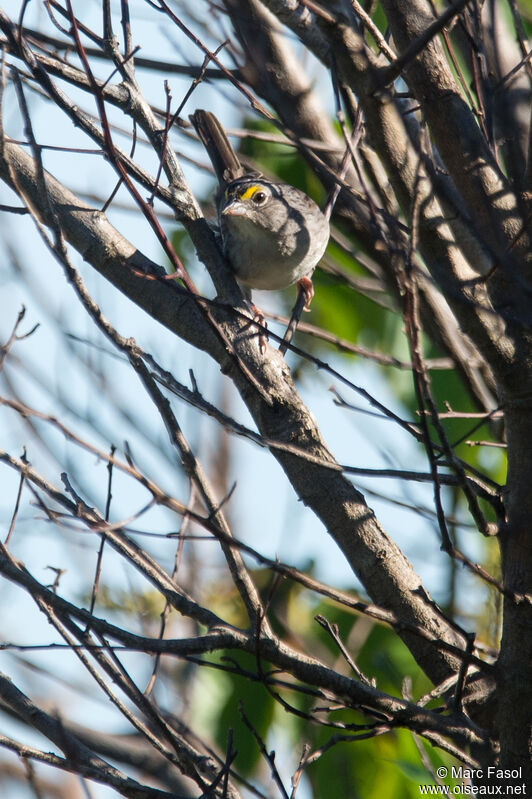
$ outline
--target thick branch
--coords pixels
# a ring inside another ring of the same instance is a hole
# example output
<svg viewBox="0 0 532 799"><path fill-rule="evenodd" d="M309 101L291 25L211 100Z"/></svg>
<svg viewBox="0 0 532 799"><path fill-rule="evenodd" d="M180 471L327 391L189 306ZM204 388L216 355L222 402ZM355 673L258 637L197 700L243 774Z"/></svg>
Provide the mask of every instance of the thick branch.
<svg viewBox="0 0 532 799"><path fill-rule="evenodd" d="M41 584L23 567L0 550L0 572L6 577L26 589L37 602L42 601L54 609L58 616L69 620L76 619L106 639L120 641L128 650L185 657L228 649L245 651L257 655L306 684L333 693L353 707L362 707L387 716L392 723L423 733L429 731L450 737L454 742L463 747L471 745L489 748L484 733L465 717L459 714L442 715L403 699L399 699L364 683L335 671L315 658L295 650L273 637L257 638L255 631L243 632L225 625L209 634L191 638L166 640L137 635L90 614L87 610L77 607Z"/></svg>
<svg viewBox="0 0 532 799"><path fill-rule="evenodd" d="M102 214L82 203L50 176L46 175L47 199L60 222L66 239L83 254L84 258L125 294L173 332L210 353L232 377L255 420L262 435L303 448L324 461L334 461L321 436L313 418L298 396L285 363L279 354L271 350L262 358L255 340L241 329L241 323L220 312L219 319L240 357L253 373L264 390L259 393L229 358L191 299L175 293L167 283L146 279L142 273L156 274L158 270L113 229ZM343 475L314 463L306 462L291 453L274 451L298 495L319 517L376 603L394 612L399 618L423 627L450 643L464 647L463 637L429 598L411 565L382 529L361 495ZM32 159L15 145L6 143L0 166L0 176L11 185L15 182L47 224L48 211L39 190L39 182ZM459 668L456 659L445 653L435 654L431 646L405 632L403 637L421 666L434 682L440 682Z"/></svg>

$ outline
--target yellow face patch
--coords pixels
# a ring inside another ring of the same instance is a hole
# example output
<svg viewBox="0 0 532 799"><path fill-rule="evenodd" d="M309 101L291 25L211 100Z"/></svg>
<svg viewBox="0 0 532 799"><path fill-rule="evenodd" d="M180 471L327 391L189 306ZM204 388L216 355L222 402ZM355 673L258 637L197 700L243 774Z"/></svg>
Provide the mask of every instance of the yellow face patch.
<svg viewBox="0 0 532 799"><path fill-rule="evenodd" d="M246 200L251 199L255 195L257 191L263 190L261 186L256 185L252 185L247 188L244 193L240 195L240 200Z"/></svg>
<svg viewBox="0 0 532 799"><path fill-rule="evenodd" d="M243 193L239 195L239 200L245 201L251 199L258 191L262 191L263 187L259 185L252 185L247 187ZM229 190L226 190L226 198L229 198L230 194L229 195Z"/></svg>

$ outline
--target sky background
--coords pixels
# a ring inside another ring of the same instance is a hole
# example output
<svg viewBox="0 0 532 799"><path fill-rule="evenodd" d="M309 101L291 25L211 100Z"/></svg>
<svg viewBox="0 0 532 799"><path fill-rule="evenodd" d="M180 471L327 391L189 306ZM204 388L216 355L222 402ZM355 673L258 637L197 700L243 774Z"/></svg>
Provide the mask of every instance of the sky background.
<svg viewBox="0 0 532 799"><path fill-rule="evenodd" d="M39 322L39 328L27 341L16 344L5 370L10 382L30 406L50 414L55 412L54 392L68 394L72 407L64 423L107 453L111 441L122 450L126 437L137 464L170 492L186 501L187 485L179 471L167 468L173 458L159 419L137 378L97 333L67 283L62 270L43 245L31 219L1 213L0 226L4 257L0 263L0 342L6 342L22 304L27 308L23 332ZM265 555L301 566L313 559L317 578L340 587L358 587L349 567L328 536L319 520L299 502L273 457L255 445L232 436L230 443L230 474L237 485L228 508L238 536ZM406 434L388 420L336 407L329 386L336 387L347 401L370 411L369 405L352 391L310 365L298 388L318 421L324 437L339 462L355 466L428 470L425 456ZM209 401L227 408L236 419L253 428L252 420L235 390L205 355L189 347L140 311L71 252L72 258L102 310L122 335L133 337L181 382L190 385L189 370L193 369L200 390ZM13 540L13 550L41 580L54 581L48 566L64 567L60 592L76 599L93 574L95 545L86 532L65 529L61 536L51 536L40 511L26 495ZM52 452L64 454L61 462L38 444L30 427L8 408L0 411L0 447L18 456L24 443L31 463L61 488L60 473L71 464L84 469L86 500L102 508L105 502L106 464L90 453L82 453L50 428L45 430ZM439 550L434 524L369 493L366 498L390 536L400 545L437 601L444 598L447 562ZM46 151L44 155L45 167L77 193L107 198L117 179L99 155ZM56 679L76 680L72 662L56 651L23 655L0 652L0 670L16 675L19 686L34 695L38 685L42 696L54 696ZM24 592L2 580L0 638L17 643L49 643L55 635ZM160 27L161 19L146 6L134 3L133 40L142 43L140 55L201 65L203 58L179 33ZM93 144L42 99L27 91L36 138L42 144L92 148ZM216 423L179 400L172 400L178 419L196 454L214 477L213 445L219 433ZM184 110L184 116L201 106L214 111L228 127L239 126L243 99L223 83L204 83L195 91ZM328 351L326 361L401 415L405 413L374 365L360 358L347 360ZM165 263L159 244L140 214L112 206L107 215L124 236L156 263ZM81 722L111 730L115 717L94 687L82 700L74 685L72 715ZM102 386L90 380L73 351L101 365L103 372L114 375L109 389L141 422L136 430L111 409ZM357 480L355 485L432 508L432 487L409 482L405 498L404 484L366 479ZM112 519L120 519L143 507L147 498L131 480L115 473ZM108 550L104 566L104 578L117 592L143 588L142 579L125 572L121 561ZM18 485L18 474L2 465L0 480L0 514L7 530ZM151 103L165 106L164 76L139 70L138 79ZM24 137L14 93L8 89L3 101L5 133L15 138ZM176 522L165 509L154 509L137 521L138 528L167 532ZM171 571L174 546L169 541L138 539ZM182 160L185 175L200 197L213 183L207 173ZM99 2L73 4L88 25L100 30ZM177 151L205 163L201 148L177 133L172 141ZM263 292L254 298L258 305L272 311L285 311L281 297ZM216 576L219 563L215 544L202 544L201 556ZM461 571L459 592L471 592L471 602L482 602L482 591ZM46 19L40 4L29 4L25 24L37 28ZM189 87L190 80L168 77L176 105ZM332 94L313 63L308 64L322 89L324 105L332 111ZM196 264L192 274L201 291L213 295L206 273ZM461 547L474 558L479 554L475 534L462 534ZM4 732L40 745L39 739L11 722ZM153 174L157 169L149 149L139 144L137 157ZM31 281L22 282L9 255L15 251ZM98 418L102 434L96 437L83 419L88 415ZM84 109L95 110L90 98L68 89ZM0 184L0 204L18 204L11 193ZM115 795L103 788L92 786L94 799ZM16 17L21 3L6 2L3 9ZM116 202L132 206L126 192L121 189ZM47 675L28 669L28 662L45 670ZM108 75L108 66L99 64L99 75ZM176 226L166 220L165 228L170 234ZM64 338L65 331L83 341ZM4 378L1 393L8 393ZM43 28L58 36L48 24ZM116 141L128 146L116 133Z"/></svg>

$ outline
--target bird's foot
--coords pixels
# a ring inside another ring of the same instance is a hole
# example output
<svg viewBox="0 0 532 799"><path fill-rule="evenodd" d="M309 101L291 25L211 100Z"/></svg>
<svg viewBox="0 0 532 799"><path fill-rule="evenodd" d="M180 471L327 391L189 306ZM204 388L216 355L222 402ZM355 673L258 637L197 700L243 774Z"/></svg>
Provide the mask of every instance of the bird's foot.
<svg viewBox="0 0 532 799"><path fill-rule="evenodd" d="M301 291L305 299L305 303L303 309L305 311L310 311L310 304L314 295L314 291L313 284L311 278L308 277L304 277L297 281L298 289Z"/></svg>
<svg viewBox="0 0 532 799"><path fill-rule="evenodd" d="M250 305L253 316L253 322L260 326L259 330L259 348L262 355L265 353L268 339L267 332L267 324L264 316L260 309L250 300ZM260 328L264 328L264 330L260 329Z"/></svg>

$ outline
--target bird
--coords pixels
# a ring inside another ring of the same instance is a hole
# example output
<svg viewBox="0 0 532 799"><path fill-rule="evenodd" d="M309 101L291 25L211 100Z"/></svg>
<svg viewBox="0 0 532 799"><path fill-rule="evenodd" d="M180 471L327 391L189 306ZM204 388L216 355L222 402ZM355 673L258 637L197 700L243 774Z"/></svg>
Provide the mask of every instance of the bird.
<svg viewBox="0 0 532 799"><path fill-rule="evenodd" d="M308 309L314 293L311 275L326 249L330 234L329 222L316 203L301 190L289 184L270 180L260 173L247 171L238 158L220 122L212 112L198 109L189 117L211 161L218 183L217 203L218 223L224 254L254 313L254 320L264 325L264 316L251 301L251 289L268 290L281 290L296 283L304 295L304 309Z"/></svg>

